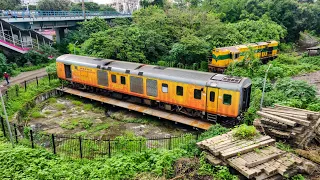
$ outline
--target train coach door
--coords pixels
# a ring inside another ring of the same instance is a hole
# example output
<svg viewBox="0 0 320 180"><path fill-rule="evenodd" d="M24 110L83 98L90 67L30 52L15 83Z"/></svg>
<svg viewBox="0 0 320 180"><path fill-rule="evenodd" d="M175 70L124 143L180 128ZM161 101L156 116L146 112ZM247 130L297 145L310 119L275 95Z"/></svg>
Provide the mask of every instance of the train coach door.
<svg viewBox="0 0 320 180"><path fill-rule="evenodd" d="M64 67L65 71L65 75L66 79L71 79L72 78L71 67L70 65L66 65L65 63Z"/></svg>
<svg viewBox="0 0 320 180"><path fill-rule="evenodd" d="M207 113L213 114L217 114L218 106L218 100L219 90L218 88L208 87L207 88Z"/></svg>

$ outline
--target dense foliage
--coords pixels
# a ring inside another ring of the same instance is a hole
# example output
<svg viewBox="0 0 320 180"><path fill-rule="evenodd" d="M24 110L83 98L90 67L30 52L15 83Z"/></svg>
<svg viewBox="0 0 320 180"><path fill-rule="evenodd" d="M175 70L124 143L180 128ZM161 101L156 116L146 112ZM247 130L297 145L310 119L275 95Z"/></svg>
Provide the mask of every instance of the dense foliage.
<svg viewBox="0 0 320 180"><path fill-rule="evenodd" d="M260 100L262 96L263 84L265 73L270 64L272 64L268 72L268 77L266 85L265 94L263 105L266 106L271 106L276 103L299 108L306 108L310 110L319 111L320 109L320 101L317 97L317 91L315 87L304 81L293 80L289 77L300 74L320 70L319 61L320 57L297 57L283 54L276 59L264 65L257 59L247 56L253 60L249 61L246 60L237 62L228 67L226 74L245 77L251 77L253 86L252 90L250 107L245 115L245 119L248 124L251 124L253 120L256 116L255 113L260 107Z"/></svg>
<svg viewBox="0 0 320 180"><path fill-rule="evenodd" d="M163 9L154 6L150 6L133 13L133 23L121 21L117 19L108 24L100 22L98 18L80 24L79 30L69 33L62 48L65 49L68 44L78 43L78 47L81 47L77 53L84 55L94 56L104 58L110 58L128 61L150 63L159 63L159 61L169 62L176 67L179 63L185 66L189 66L196 63L199 68L201 61L205 62L212 48L220 46L225 46L243 43L262 41L273 39L279 40L285 37L286 33L285 29L271 20L267 15L258 20L245 20L233 23L223 23L215 13L203 11L200 9L181 9L175 8ZM90 27L91 33L84 30Z"/></svg>
<svg viewBox="0 0 320 180"><path fill-rule="evenodd" d="M320 20L318 17L320 10L320 2L318 1L300 2L296 0L280 0L282 1L274 0L205 0L203 3L203 7L208 10L213 10L220 14L222 21L229 22L235 22L240 21L244 19L250 19L255 20L259 19L264 15L268 15L272 20L286 28L288 32L286 39L290 41L296 41L299 37L299 32L307 30L314 31L320 34Z"/></svg>

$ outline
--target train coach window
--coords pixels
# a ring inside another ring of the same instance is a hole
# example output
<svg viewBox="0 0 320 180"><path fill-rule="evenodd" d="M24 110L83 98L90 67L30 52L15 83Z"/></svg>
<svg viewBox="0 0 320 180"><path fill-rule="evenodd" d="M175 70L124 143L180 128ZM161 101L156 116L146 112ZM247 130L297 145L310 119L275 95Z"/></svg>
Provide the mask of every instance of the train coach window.
<svg viewBox="0 0 320 180"><path fill-rule="evenodd" d="M176 94L179 96L183 96L183 87L181 86L177 86L176 89Z"/></svg>
<svg viewBox="0 0 320 180"><path fill-rule="evenodd" d="M238 59L240 55L241 54L237 53L235 55L235 59Z"/></svg>
<svg viewBox="0 0 320 180"><path fill-rule="evenodd" d="M223 97L223 104L227 105L231 105L232 96L229 94L224 94Z"/></svg>
<svg viewBox="0 0 320 180"><path fill-rule="evenodd" d="M216 92L212 91L210 93L210 101L213 102L215 101L215 93Z"/></svg>
<svg viewBox="0 0 320 180"><path fill-rule="evenodd" d="M194 98L197 99L201 99L201 90L198 89L194 89Z"/></svg>
<svg viewBox="0 0 320 180"><path fill-rule="evenodd" d="M123 76L121 76L121 84L125 85L126 83L126 78Z"/></svg>
<svg viewBox="0 0 320 180"><path fill-rule="evenodd" d="M115 83L116 83L116 75L111 75L112 82Z"/></svg>
<svg viewBox="0 0 320 180"><path fill-rule="evenodd" d="M164 93L168 93L168 84L162 83L162 92Z"/></svg>

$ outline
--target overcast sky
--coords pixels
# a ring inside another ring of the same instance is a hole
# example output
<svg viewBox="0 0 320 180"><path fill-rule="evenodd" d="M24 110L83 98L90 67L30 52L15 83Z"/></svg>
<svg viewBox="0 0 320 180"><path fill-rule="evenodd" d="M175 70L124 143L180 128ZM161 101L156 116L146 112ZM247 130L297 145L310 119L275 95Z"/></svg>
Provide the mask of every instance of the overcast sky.
<svg viewBox="0 0 320 180"><path fill-rule="evenodd" d="M105 4L109 2L111 2L111 0L92 0L95 2L101 4Z"/></svg>

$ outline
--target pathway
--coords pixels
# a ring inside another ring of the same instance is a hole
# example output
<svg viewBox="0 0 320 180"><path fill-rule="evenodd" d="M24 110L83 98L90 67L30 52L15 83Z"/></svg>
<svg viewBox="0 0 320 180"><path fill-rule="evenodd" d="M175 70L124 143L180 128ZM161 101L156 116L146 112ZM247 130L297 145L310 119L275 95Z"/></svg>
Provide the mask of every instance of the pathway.
<svg viewBox="0 0 320 180"><path fill-rule="evenodd" d="M16 84L20 84L27 80L34 79L34 78L43 76L47 74L45 67L40 69L32 71L23 72L18 75L19 76L11 77L9 80L10 84L9 86L15 85ZM6 86L6 81L2 81L0 85L2 86L0 88L1 90L2 91L8 88L7 84Z"/></svg>

